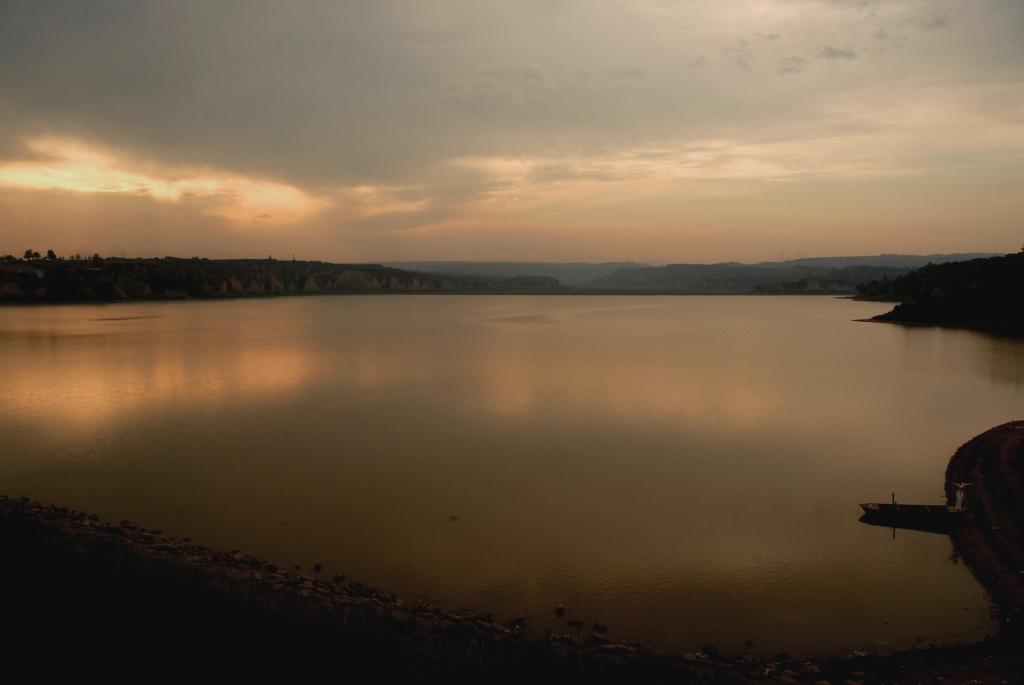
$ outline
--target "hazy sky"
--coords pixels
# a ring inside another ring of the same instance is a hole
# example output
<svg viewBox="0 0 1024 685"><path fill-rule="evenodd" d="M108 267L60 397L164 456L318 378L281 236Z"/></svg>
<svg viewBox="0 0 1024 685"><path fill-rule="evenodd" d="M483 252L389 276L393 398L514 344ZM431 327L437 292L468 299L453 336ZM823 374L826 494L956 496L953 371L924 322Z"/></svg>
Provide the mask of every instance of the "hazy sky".
<svg viewBox="0 0 1024 685"><path fill-rule="evenodd" d="M0 0L0 252L43 251L141 255L278 256L350 261L405 259L492 259L706 261L888 252L1016 251L1024 240L1024 2L1017 0L535 0L268 2L255 1L65 2Z"/></svg>

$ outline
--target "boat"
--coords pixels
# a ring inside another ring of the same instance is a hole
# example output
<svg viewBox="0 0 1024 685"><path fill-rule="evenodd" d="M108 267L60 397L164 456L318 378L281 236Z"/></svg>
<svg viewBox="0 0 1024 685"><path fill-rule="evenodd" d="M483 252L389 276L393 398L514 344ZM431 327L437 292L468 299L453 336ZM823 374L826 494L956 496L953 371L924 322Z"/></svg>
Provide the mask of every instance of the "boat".
<svg viewBox="0 0 1024 685"><path fill-rule="evenodd" d="M962 509L947 505L903 504L897 503L894 497L892 503L862 503L860 506L864 512L859 521L871 525L916 530L925 532L948 533L952 527L962 520L965 513Z"/></svg>
<svg viewBox="0 0 1024 685"><path fill-rule="evenodd" d="M861 507L865 513L899 516L943 516L966 513L962 510L958 510L954 507L946 505L932 505L888 503L861 503Z"/></svg>

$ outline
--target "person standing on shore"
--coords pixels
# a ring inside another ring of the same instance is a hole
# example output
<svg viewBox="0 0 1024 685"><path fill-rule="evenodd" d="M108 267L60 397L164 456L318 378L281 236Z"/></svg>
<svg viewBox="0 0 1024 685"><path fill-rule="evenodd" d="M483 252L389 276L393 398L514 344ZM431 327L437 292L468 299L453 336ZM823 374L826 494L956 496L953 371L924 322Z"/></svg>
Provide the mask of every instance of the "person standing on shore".
<svg viewBox="0 0 1024 685"><path fill-rule="evenodd" d="M955 497L955 505L954 507L955 511L963 511L963 504L966 487L972 484L971 482L950 482L949 484L954 486L956 488Z"/></svg>

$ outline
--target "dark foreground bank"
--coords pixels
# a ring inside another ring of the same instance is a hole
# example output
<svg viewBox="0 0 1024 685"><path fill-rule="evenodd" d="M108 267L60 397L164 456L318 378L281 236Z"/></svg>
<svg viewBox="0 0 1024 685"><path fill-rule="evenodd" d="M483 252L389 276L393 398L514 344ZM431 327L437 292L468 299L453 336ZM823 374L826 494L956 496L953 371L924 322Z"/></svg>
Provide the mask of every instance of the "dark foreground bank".
<svg viewBox="0 0 1024 685"><path fill-rule="evenodd" d="M1024 599L1024 492L1019 475L1024 472L1024 428L1006 423L963 445L950 462L947 479L975 482L968 494L969 520L952 535L956 552L993 596L1003 630L982 642L879 654L858 651L843 658L799 661L783 656L768 660L721 656L711 647L692 653L669 652L612 639L601 633L569 635L538 633L523 624L443 611L422 603L407 603L339 576L329 579L287 571L236 551L220 552L124 522L113 526L79 512L22 499L0 498L0 604L5 661L30 660L39 668L56 660L88 669L127 668L228 669L235 675L283 670L292 675L328 667L343 675L371 672L377 680L508 681L734 683L763 682L856 683L1010 683L1024 679L1024 660L1020 653ZM33 657L42 650L50 657Z"/></svg>
<svg viewBox="0 0 1024 685"><path fill-rule="evenodd" d="M171 660L177 664L216 662L243 671L284 668L292 672L330 665L350 674L368 672L385 679L472 678L523 680L542 675L547 679L611 682L629 678L657 682L744 683L752 679L728 660L702 654L665 656L631 643L614 642L599 634L587 636L536 635L520 624L501 624L486 616L455 615L424 604L409 603L342 578L320 579L283 569L238 552L219 552L124 522L114 526L69 509L0 496L0 594L7 655L17 655L42 643L55 653L113 654L120 665L129 660Z"/></svg>
<svg viewBox="0 0 1024 685"><path fill-rule="evenodd" d="M953 505L955 489L952 483L972 483L965 489L966 523L954 529L952 536L956 555L963 560L989 592L1004 630L1021 637L1024 645L1024 479L1024 422L1013 421L988 430L961 446L949 462L946 475L948 504Z"/></svg>

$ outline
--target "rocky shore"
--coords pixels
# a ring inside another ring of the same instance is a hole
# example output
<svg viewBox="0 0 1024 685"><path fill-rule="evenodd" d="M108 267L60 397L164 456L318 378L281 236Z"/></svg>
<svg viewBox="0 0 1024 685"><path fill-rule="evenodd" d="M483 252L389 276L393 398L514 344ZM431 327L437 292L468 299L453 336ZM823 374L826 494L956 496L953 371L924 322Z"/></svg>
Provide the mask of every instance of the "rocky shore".
<svg viewBox="0 0 1024 685"><path fill-rule="evenodd" d="M371 670L377 679L518 681L530 679L601 682L778 683L1010 683L1024 678L1024 659L1019 653L1024 602L1024 487L1020 478L1024 464L1024 425L1008 424L991 429L962 446L950 461L946 480L969 482L967 522L953 534L955 552L987 588L994 601L1002 628L996 636L974 644L932 647L885 654L857 651L843 657L803 661L781 655L774 659L719 655L711 645L696 652L671 652L612 638L603 632L564 634L533 631L523 620L500 621L491 616L446 611L421 602L408 602L337 575L329 579L280 568L235 550L218 551L124 521L114 525L66 508L0 496L0 602L7 654L26 654L42 640L62 653L95 654L114 649L120 663L150 661L157 654L173 654L174 663L189 670L201 662L229 663L240 672L332 666L351 672Z"/></svg>
<svg viewBox="0 0 1024 685"><path fill-rule="evenodd" d="M283 569L237 551L218 551L124 521L115 525L67 508L0 496L0 547L4 552L0 573L0 603L6 628L17 627L7 641L33 643L43 634L50 645L93 652L116 644L123 655L172 648L178 659L217 659L238 650L278 667L294 659L306 664L328 662L344 663L346 669L372 670L378 676L412 681L437 677L521 680L540 673L550 678L613 681L639 677L649 682L751 683L751 666L707 653L667 655L635 643L612 640L600 633L567 635L533 632L520 620L501 622L488 615L471 615L444 611L421 602L409 602L338 576L327 579Z"/></svg>

